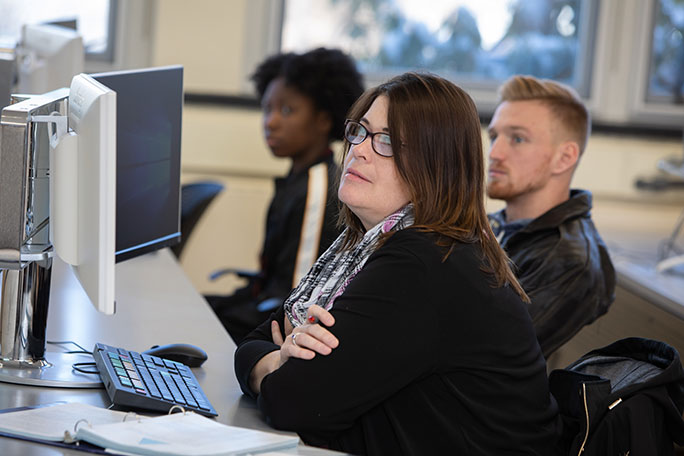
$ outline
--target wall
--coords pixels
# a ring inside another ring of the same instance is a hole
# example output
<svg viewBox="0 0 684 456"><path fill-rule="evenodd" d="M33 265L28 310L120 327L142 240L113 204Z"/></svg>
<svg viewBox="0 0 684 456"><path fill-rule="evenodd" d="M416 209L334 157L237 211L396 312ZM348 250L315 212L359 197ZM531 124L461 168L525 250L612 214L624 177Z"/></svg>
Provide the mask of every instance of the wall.
<svg viewBox="0 0 684 456"><path fill-rule="evenodd" d="M187 104L184 112L183 139L183 182L207 179L223 182L226 188L209 209L188 243L181 262L195 286L203 293L226 292L236 285L235 281L208 282L207 275L213 270L223 267L255 268L262 237L265 214L272 190L271 178L287 172L287 162L273 158L263 143L259 111L237 108L230 109ZM253 68L256 51L269 47L263 41L268 32L256 25L268 23L263 13L264 1L256 0L205 0L189 5L183 0L157 1L154 22L153 65L181 64L185 66L185 89L190 92L229 94L244 92L249 85L245 77ZM658 160L664 157L682 155L682 140L658 140L619 135L593 134L575 177L574 186L590 189L595 195L594 215L600 230L642 229L659 236L667 233L671 228L684 200L681 192L654 194L634 189L636 177L654 175ZM499 202L487 202L490 210L500 207Z"/></svg>
<svg viewBox="0 0 684 456"><path fill-rule="evenodd" d="M153 65L183 64L185 68L185 90L197 93L235 93L241 86L241 72L245 31L245 18L248 2L244 0L229 1L205 0L190 3L182 0L164 0L156 2L156 12L153 28L155 32L153 59Z"/></svg>

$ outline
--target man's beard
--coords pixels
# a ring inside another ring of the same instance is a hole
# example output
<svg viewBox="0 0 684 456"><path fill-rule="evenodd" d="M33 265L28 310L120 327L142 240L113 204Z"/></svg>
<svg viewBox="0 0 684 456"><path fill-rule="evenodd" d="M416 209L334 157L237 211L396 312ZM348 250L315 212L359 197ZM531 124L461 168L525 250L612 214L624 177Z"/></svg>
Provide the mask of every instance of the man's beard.
<svg viewBox="0 0 684 456"><path fill-rule="evenodd" d="M494 199L498 199L505 200L516 195L512 195L513 192L510 185L501 183L496 181L492 182L491 181L487 183L486 192L488 197Z"/></svg>

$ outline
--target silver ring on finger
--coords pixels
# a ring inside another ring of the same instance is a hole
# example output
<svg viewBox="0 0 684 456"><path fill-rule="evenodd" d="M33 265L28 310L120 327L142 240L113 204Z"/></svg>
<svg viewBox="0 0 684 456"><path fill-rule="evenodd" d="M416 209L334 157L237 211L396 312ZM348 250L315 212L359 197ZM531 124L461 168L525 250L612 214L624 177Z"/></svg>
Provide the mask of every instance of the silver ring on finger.
<svg viewBox="0 0 684 456"><path fill-rule="evenodd" d="M291 335L293 345L298 346L298 344L296 342L296 338L298 334L299 336L299 333L293 333L292 336Z"/></svg>

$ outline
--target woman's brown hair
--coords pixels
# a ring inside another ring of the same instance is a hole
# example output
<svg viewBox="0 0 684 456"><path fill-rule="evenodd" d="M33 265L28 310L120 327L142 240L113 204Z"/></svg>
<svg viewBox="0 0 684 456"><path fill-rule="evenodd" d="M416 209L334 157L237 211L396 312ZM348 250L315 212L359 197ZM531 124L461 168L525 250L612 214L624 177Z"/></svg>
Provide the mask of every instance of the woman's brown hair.
<svg viewBox="0 0 684 456"><path fill-rule="evenodd" d="M447 257L456 243L479 243L484 256L484 269L493 274L497 287L508 283L524 300L529 301L511 270L507 256L499 245L489 225L484 205L485 171L480 122L474 102L468 94L453 83L432 74L406 73L365 92L350 109L349 118L358 121L363 117L378 96L388 97L388 127L392 142L393 158L399 174L405 183L414 208L415 228L440 234L439 244L448 247ZM345 246L352 246L362 237L365 231L360 221L347 206L341 205L340 221L349 228L345 233ZM351 145L345 143L345 157Z"/></svg>

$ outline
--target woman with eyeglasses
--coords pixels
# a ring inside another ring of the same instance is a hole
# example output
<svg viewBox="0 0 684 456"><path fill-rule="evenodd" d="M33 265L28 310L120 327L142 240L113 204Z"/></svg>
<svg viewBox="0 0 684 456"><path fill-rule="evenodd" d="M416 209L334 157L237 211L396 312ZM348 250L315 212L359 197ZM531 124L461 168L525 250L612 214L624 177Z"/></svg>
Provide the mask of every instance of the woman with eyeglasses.
<svg viewBox="0 0 684 456"><path fill-rule="evenodd" d="M407 73L365 92L352 107L345 128L346 150L338 192L345 231L317 261L279 310L240 344L235 355L235 372L245 394L255 398L269 423L279 429L296 431L306 443L356 454L381 455L422 455L445 454L492 455L515 454L550 455L559 429L557 406L548 389L545 363L525 305L527 298L508 265L508 261L489 228L484 205L485 175L479 118L472 99L459 87L435 75Z"/></svg>

